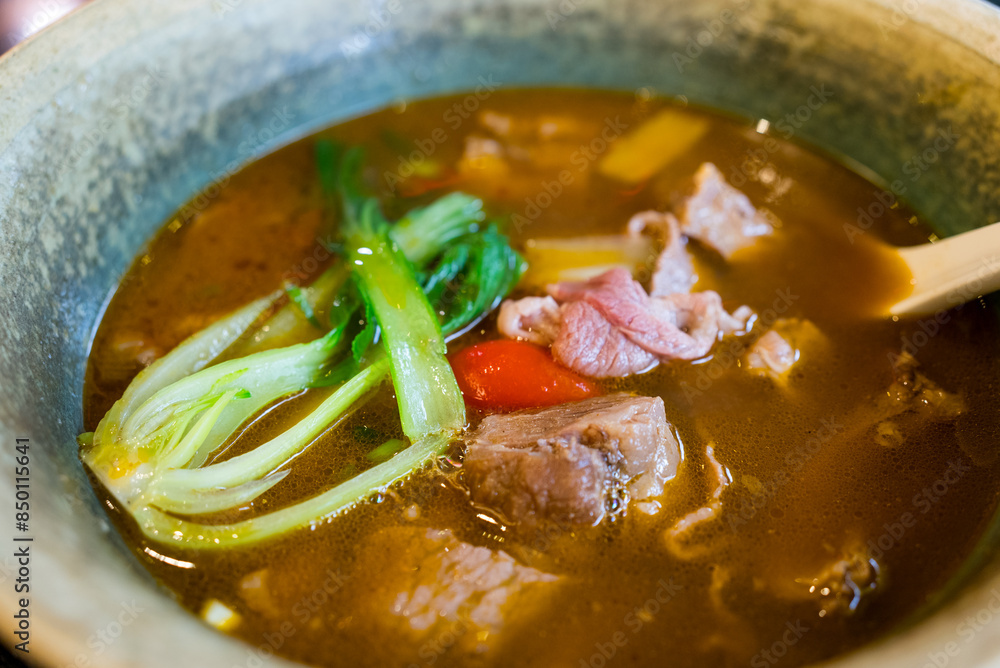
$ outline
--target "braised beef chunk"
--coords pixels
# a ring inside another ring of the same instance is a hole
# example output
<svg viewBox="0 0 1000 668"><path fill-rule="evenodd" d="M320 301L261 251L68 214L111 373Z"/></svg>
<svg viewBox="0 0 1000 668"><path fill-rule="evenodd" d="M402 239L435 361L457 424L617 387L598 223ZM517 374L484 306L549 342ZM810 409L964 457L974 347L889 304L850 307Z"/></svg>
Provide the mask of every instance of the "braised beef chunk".
<svg viewBox="0 0 1000 668"><path fill-rule="evenodd" d="M605 510L606 490L611 481L611 472L603 453L574 441L540 441L529 447L487 441L479 442L469 448L465 465L474 502L498 511L503 517L522 524L533 524L536 518L549 518L563 523L595 524L603 517Z"/></svg>
<svg viewBox="0 0 1000 668"><path fill-rule="evenodd" d="M401 526L382 530L370 539L362 550L359 562L374 565L379 577L352 580L350 594L374 611L373 617L383 625L382 631L411 637L420 642L447 634L454 640L447 645L449 652L467 654L486 651L505 625L512 610L516 610L519 616L530 616L532 606L541 608L558 577L521 564L506 552L473 545L459 540L448 530Z"/></svg>
<svg viewBox="0 0 1000 668"><path fill-rule="evenodd" d="M718 168L713 163L703 163L695 175L695 192L685 200L679 210L681 229L684 234L716 250L727 259L735 252L756 242L759 237L771 234L773 229L767 219L756 210L746 195L727 183Z"/></svg>
<svg viewBox="0 0 1000 668"><path fill-rule="evenodd" d="M494 510L512 523L529 526L544 520L575 524L595 524L603 518L617 484L626 484L631 500L649 499L662 493L665 482L674 476L681 457L679 445L666 420L662 399L615 394L543 409L486 417L469 441L464 464L466 479L473 501Z"/></svg>

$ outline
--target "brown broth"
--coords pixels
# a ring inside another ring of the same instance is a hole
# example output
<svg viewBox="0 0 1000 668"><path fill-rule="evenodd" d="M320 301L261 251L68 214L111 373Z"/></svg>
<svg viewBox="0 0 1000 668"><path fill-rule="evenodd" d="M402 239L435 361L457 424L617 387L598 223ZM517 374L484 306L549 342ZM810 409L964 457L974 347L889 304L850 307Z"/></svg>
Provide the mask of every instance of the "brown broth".
<svg viewBox="0 0 1000 668"><path fill-rule="evenodd" d="M852 244L844 230L873 200L876 187L831 160L735 120L701 111L689 112L711 126L705 137L639 190L598 176L590 159L574 162L577 136L597 137L608 121L634 128L666 103L607 92L533 90L497 92L481 106L536 124L552 117L579 124L557 151L529 144L545 167L536 173L458 181L446 186L480 194L496 214L535 220L507 230L518 244L531 237L619 233L633 212L670 206L700 163L712 160L730 180L748 175L742 190L782 221L776 234L728 265L699 250L700 289L717 289L730 309L745 302L762 315L775 304L788 304L783 315L810 319L828 337L827 346L799 363L786 387L745 372L725 341L701 364L674 363L605 386L664 398L669 419L682 436L686 458L654 517L635 512L595 528L554 531L517 544L478 517L451 472L430 470L321 527L253 547L208 554L147 542L124 513L113 516L141 562L192 612L214 597L237 611L243 620L233 633L250 644L247 659L271 652L318 665L469 665L449 636L415 644L393 629L388 612L366 605L360 584L384 577L359 556L368 537L382 528L405 524L451 529L465 541L505 549L534 566L565 577L549 598L513 617L476 665L598 666L609 665L739 666L798 665L837 655L883 634L918 610L954 574L976 544L996 509L1000 482L995 451L999 332L993 310L980 301L952 312L933 336L921 336L921 321L880 319L875 314L907 292L908 275L874 243L912 244L926 241L930 230L904 207L892 208ZM92 429L142 365L224 313L275 289L291 274L306 279L322 270L320 206L310 138L276 151L239 171L216 195L184 206L135 262L108 306L93 343L85 392L85 422ZM399 213L444 191L414 198L391 196L384 176L400 166L400 146L434 137L430 159L451 166L461 158L464 135L479 131L475 114L463 119L454 109L462 96L415 102L365 116L320 133L367 147L370 180L381 190L389 213ZM354 429L364 424L391 438L400 435L394 399L389 388L325 434L297 459L288 478L241 514L271 510L328 488L365 466L364 453L372 447ZM945 389L962 394L968 411L955 423L917 425L894 449L876 444L861 416L893 380L889 358L906 340L915 343L922 372ZM815 601L789 599L797 578L810 578L851 540L870 547L884 574L879 588L853 616L820 616ZM709 494L705 448L710 442L735 479L722 496L723 514L693 533L694 557L679 559L667 551L663 532L682 516L704 504ZM323 397L321 390L288 399L250 426L221 458L255 447ZM252 603L240 591L241 578L266 568L270 592L267 606ZM497 336L492 317L450 344L452 349ZM539 194L568 167L573 181L543 207ZM195 565L185 570L148 557L145 547ZM954 484L942 484L952 461L971 466ZM916 519L900 534L898 527L906 513ZM416 500L421 505L415 520L406 512ZM667 598L663 583L681 587Z"/></svg>

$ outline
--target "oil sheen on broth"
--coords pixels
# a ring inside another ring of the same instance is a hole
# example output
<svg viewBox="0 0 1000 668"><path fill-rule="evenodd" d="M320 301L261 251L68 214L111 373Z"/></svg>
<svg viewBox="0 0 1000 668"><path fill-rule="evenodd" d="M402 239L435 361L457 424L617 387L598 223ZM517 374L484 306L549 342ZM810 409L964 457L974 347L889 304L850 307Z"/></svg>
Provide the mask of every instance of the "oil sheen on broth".
<svg viewBox="0 0 1000 668"><path fill-rule="evenodd" d="M603 92L534 90L497 92L474 113L455 111L463 97L407 102L319 133L367 148L369 182L379 190L390 218L447 190L460 189L483 198L518 246L530 238L619 233L634 212L671 207L703 162L710 162L780 224L773 237L728 263L692 244L700 277L696 290L715 289L731 305L747 304L759 314L808 319L826 338L820 353L804 356L784 385L748 373L721 344L701 363L663 363L650 372L601 383L603 389L662 397L686 456L654 516L632 511L592 528L555 527L516 537L471 505L461 485L461 468L443 463L319 528L247 548L205 553L146 542L126 514L112 513L137 558L195 614L212 598L238 612L241 621L228 631L249 643L248 657L271 652L316 665L677 666L799 665L839 654L882 634L917 610L959 570L993 515L1000 485L994 448L999 335L992 309L979 301L926 322L878 318L879 310L906 293L909 276L878 249L877 240L902 245L926 242L930 231L905 208L889 208L863 234L849 228L879 189L834 162L744 123L701 111L683 111L704 133L651 178L627 187L594 169L606 149L666 106L665 102ZM111 301L93 343L84 398L87 429L92 429L140 369L215 318L277 288L290 277L306 283L329 263L319 243L321 208L310 137L263 157L178 211L137 259ZM397 578L371 556L385 549L398 569L408 569L406 546L379 546L378 532L400 525L446 529L465 542L507 552L522 563L561 577L558 585L505 612L502 629L489 637L458 622L425 637L403 631L403 620L376 606L379 588ZM320 437L297 460L290 476L239 514L264 512L329 488L368 466L369 434L401 438L395 401L387 385L372 401ZM890 357L909 345L925 377L963 400L965 411L955 421L909 419L902 438L872 430L871 408L895 381ZM510 170L488 160L460 167L468 135L481 136L498 117L523 128L532 170ZM265 441L326 396L321 389L280 400L214 458L225 459ZM713 491L707 445L731 474L717 517L694 528L681 548L668 549L664 534L678 519L704 505ZM824 576L843 583L845 567L863 594L854 612L831 608ZM497 336L495 314L450 344L450 351ZM180 569L147 555L146 547L194 566ZM877 585L871 593L862 571L878 567ZM440 171L419 179L429 163Z"/></svg>

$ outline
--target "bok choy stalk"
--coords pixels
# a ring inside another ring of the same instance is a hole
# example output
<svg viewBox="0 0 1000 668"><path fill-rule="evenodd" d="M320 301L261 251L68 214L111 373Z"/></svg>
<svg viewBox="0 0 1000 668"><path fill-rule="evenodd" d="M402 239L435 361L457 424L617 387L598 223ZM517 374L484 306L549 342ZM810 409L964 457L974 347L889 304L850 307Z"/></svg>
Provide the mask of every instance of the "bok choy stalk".
<svg viewBox="0 0 1000 668"><path fill-rule="evenodd" d="M349 150L325 171L342 213L344 259L353 282L325 281L323 300L356 286L366 309L382 330L381 350L374 349L365 368L356 367L374 338L370 321L351 346L353 355L341 360L346 329L354 304L330 310L335 327L315 341L229 360L198 371L187 360L206 357L234 340L211 331L237 332L272 304L273 298L254 303L190 339L141 374L100 424L82 457L151 539L200 547L247 544L331 517L406 475L441 453L464 424L464 403L445 355L444 335L458 332L494 307L513 286L525 268L523 262L496 229L478 230L482 214L480 202L457 192L410 214L393 227L383 218L375 200L361 196L356 180L361 153ZM394 382L405 434L413 444L387 461L318 496L280 510L230 525L215 525L178 518L238 507L257 497L288 474L281 467L389 377ZM226 441L239 425L277 398L308 386L341 380L352 376L298 424L250 452L203 468L207 454ZM161 368L177 368L168 376Z"/></svg>
<svg viewBox="0 0 1000 668"><path fill-rule="evenodd" d="M243 355L275 347L285 342L295 342L315 337L318 328L329 327L329 315L324 317L320 315L340 307L337 298L349 277L350 269L341 261L324 271L309 287L286 286L286 292L293 298L274 314L236 349ZM426 207L414 209L392 227L391 234L406 256L416 267L423 267L457 239L472 237L485 217L481 200L460 192L445 195ZM318 150L319 158L327 160L335 159L329 150ZM336 183L324 183L325 189L331 192L336 203ZM320 170L329 179L336 175L329 170ZM318 148L323 149L329 143L321 143Z"/></svg>

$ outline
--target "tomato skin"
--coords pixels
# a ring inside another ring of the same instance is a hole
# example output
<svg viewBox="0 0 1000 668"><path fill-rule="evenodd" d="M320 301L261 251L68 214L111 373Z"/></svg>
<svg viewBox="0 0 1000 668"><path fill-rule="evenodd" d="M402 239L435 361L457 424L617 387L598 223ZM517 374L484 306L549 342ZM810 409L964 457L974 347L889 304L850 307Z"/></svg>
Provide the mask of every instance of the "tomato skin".
<svg viewBox="0 0 1000 668"><path fill-rule="evenodd" d="M468 406L485 410L506 411L549 406L580 400L601 394L597 386L583 377L557 363L545 349L525 342L512 340L494 340L465 348L451 355L450 362Z"/></svg>

